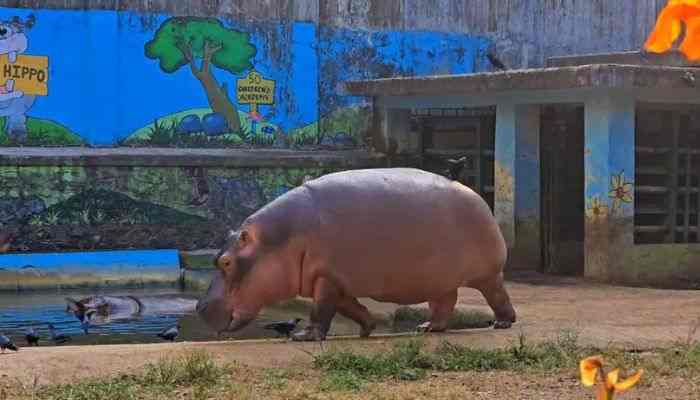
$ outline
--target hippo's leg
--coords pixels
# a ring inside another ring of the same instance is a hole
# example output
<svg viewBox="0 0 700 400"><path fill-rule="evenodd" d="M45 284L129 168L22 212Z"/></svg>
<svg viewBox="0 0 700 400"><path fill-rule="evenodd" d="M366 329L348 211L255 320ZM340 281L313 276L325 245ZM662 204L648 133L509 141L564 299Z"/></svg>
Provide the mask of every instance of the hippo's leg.
<svg viewBox="0 0 700 400"><path fill-rule="evenodd" d="M368 309L363 305L354 297L343 297L337 305L338 313L352 320L361 326L360 337L364 338L369 337L372 332L376 327L376 323L371 316Z"/></svg>
<svg viewBox="0 0 700 400"><path fill-rule="evenodd" d="M431 314L431 318L430 321L418 326L418 330L429 332L443 332L447 329L449 320L454 310L457 301L458 293L458 289L454 289L445 295L437 299L430 300L428 301Z"/></svg>
<svg viewBox="0 0 700 400"><path fill-rule="evenodd" d="M516 322L516 314L511 302L508 294L503 284L503 279L502 275L498 275L498 276L479 285L477 288L482 294L495 314L495 318L494 329L507 329L511 327L512 323Z"/></svg>
<svg viewBox="0 0 700 400"><path fill-rule="evenodd" d="M314 285L313 303L310 315L310 324L302 330L292 336L293 341L325 341L326 335L330 328L332 320L336 313L336 307L338 302L341 298L340 292L329 280L322 278L318 278Z"/></svg>

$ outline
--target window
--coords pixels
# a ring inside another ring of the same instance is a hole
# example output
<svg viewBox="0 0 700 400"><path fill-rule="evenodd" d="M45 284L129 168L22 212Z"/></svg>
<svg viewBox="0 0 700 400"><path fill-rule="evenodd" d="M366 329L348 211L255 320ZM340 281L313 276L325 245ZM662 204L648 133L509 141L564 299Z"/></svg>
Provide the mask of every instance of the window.
<svg viewBox="0 0 700 400"><path fill-rule="evenodd" d="M635 243L641 244L662 243L699 243L700 220L699 216L700 202L700 107L643 104L638 107L636 118L635 212Z"/></svg>
<svg viewBox="0 0 700 400"><path fill-rule="evenodd" d="M481 108L419 109L413 111L412 115L415 128L421 133L423 164L423 169L443 175L449 167L447 160L466 157L465 168L461 171L460 181L474 190L482 196L493 210L494 192L494 156L495 134L495 108L491 107Z"/></svg>

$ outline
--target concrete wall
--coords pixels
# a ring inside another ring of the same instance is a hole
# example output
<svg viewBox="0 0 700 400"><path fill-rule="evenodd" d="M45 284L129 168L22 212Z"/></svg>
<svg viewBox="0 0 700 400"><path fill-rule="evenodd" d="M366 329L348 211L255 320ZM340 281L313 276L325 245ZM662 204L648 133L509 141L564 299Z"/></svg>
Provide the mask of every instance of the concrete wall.
<svg viewBox="0 0 700 400"><path fill-rule="evenodd" d="M4 38L1 53L20 54L20 61L1 61L11 74L0 76L0 85L14 79L15 86L4 86L0 98L3 106L0 145L55 145L221 147L362 147L368 144L372 113L365 99L345 96L337 88L345 80L414 75L483 71L491 68L484 55L489 47L511 68L541 67L550 56L640 49L665 0L549 0L545 1L505 0L420 2L415 0L307 0L270 2L209 0L187 1L24 1L6 1L0 17L9 27L16 16L20 33ZM204 36L228 44L204 58L202 40L190 44L196 66L206 58L211 60L211 72L191 70L173 34L189 35L200 16L216 18L204 23ZM265 95L249 96L238 85ZM259 104L249 103L254 96Z"/></svg>
<svg viewBox="0 0 700 400"><path fill-rule="evenodd" d="M337 27L290 19L227 17L205 19L191 15L177 16L161 13L136 14L130 11L3 8L0 17L6 32L0 39L0 104L0 117L4 117L0 145L45 145L213 147L344 148L362 147L371 116L366 100L341 95L337 87L345 80L404 75L471 72L477 70L487 40L475 35L444 32Z"/></svg>
<svg viewBox="0 0 700 400"><path fill-rule="evenodd" d="M275 167L267 165L254 166L256 160L248 160L248 167L206 166L154 166L124 165L108 166L66 165L38 165L0 166L0 225L14 233L13 251L39 251L128 249L141 248L192 250L218 247L228 229L234 229L249 215L278 196L312 178L338 170L377 165L366 159L358 159L356 163L324 161L320 156L305 163Z"/></svg>
<svg viewBox="0 0 700 400"><path fill-rule="evenodd" d="M180 267L178 252L173 250L134 250L132 251L110 251L86 253L53 253L0 255L0 292L28 291L53 289L57 290L68 289L142 287L181 287L183 283L183 273Z"/></svg>
<svg viewBox="0 0 700 400"><path fill-rule="evenodd" d="M511 67L543 66L547 56L639 49L665 0L503 0L422 2L417 0L179 1L51 1L4 1L0 20L17 35L0 40L0 64L4 75L0 79L0 146L58 146L49 153L60 157L66 146L97 146L139 148L284 148L290 151L365 148L371 144L367 134L374 115L366 99L346 96L337 88L344 80L490 70L484 54L490 46ZM143 157L140 162L111 163L109 156L98 163L55 163L50 155L43 163L16 165L6 159L0 171L1 224L23 231L16 244L21 251L147 247L201 248L215 245L207 239L297 183L301 177L331 171L321 161L275 169L242 163L232 167L209 162L206 167L184 160L159 167L161 156ZM205 56L200 38L188 45L196 62L193 73L172 33L192 34L188 27L199 22L208 38L225 41L228 45ZM238 85L265 95L253 106ZM123 231L122 219L140 218L137 231ZM181 220L194 225L187 234L180 234ZM211 74L203 74L201 62L210 60ZM69 235L73 226L81 226L77 238ZM207 21L195 19L200 16L215 16ZM33 157L25 147L18 152ZM373 164L356 162L352 168ZM128 161L129 152L119 155Z"/></svg>

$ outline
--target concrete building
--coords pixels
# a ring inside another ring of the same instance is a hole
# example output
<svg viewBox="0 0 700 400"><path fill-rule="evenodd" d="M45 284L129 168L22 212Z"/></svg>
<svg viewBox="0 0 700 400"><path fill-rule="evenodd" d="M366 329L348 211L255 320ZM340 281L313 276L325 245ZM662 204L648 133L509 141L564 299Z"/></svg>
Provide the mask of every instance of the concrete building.
<svg viewBox="0 0 700 400"><path fill-rule="evenodd" d="M597 280L630 284L694 287L700 280L700 158L700 127L697 113L700 109L700 92L695 81L700 70L685 63L678 54L658 55L630 52L624 53L550 58L546 67L497 72L382 79L351 82L346 85L349 94L373 97L377 120L375 141L398 153L423 159L436 155L458 157L466 154L471 158L464 181L493 202L493 209L511 249L510 268L581 275ZM486 107L494 112L491 117L454 115L476 107ZM437 109L444 116L424 118Z"/></svg>
<svg viewBox="0 0 700 400"><path fill-rule="evenodd" d="M481 193L493 208L513 251L509 268L578 275L604 280L635 284L699 286L700 270L695 262L700 231L700 165L694 106L698 101L694 69L674 56L651 58L637 54L666 0L480 0L307 0L270 2L219 0L167 1L63 1L17 0L2 3L0 22L5 29L0 54L0 95L0 230L13 232L10 252L21 254L99 251L166 249L191 254L217 247L224 232L266 203L309 178L341 169L407 165L443 173L451 157L469 155L461 180ZM487 55L494 54L506 65L506 72L496 72ZM227 47L210 43L212 38L227 40ZM192 34L201 35L186 44L179 39Z"/></svg>

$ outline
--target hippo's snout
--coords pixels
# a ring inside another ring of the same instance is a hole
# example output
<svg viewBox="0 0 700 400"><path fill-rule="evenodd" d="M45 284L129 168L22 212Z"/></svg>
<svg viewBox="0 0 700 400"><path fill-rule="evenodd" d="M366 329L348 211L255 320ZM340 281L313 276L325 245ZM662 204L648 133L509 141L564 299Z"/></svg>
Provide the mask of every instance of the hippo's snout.
<svg viewBox="0 0 700 400"><path fill-rule="evenodd" d="M225 331L229 327L232 318L230 310L229 311L222 300L214 300L202 299L197 302L196 311L198 315L209 327L217 332Z"/></svg>
<svg viewBox="0 0 700 400"><path fill-rule="evenodd" d="M226 296L224 280L220 272L216 271L213 276L209 287L205 295L199 299L196 305L196 311L198 315L209 327L218 332L224 331L230 325L233 311L228 302Z"/></svg>

